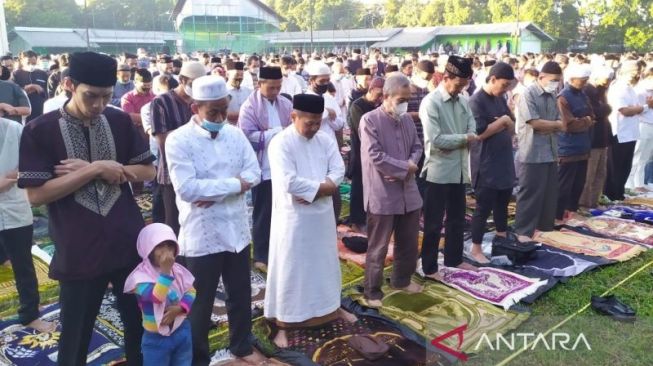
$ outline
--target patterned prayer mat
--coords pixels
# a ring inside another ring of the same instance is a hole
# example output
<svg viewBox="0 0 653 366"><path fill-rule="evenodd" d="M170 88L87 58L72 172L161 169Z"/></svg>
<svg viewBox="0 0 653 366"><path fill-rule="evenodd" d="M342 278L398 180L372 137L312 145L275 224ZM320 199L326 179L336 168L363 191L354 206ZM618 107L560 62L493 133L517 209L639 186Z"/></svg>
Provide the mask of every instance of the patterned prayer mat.
<svg viewBox="0 0 653 366"><path fill-rule="evenodd" d="M571 216L564 224L574 227L584 227L594 232L610 238L634 241L645 245L649 247L653 247L653 226L622 219L605 216L587 217L575 214Z"/></svg>
<svg viewBox="0 0 653 366"><path fill-rule="evenodd" d="M57 350L60 337L60 324L54 332L46 333L39 333L33 329L24 327L15 319L0 321L0 339L2 339L2 347L0 347L0 364L21 366L48 365L56 365ZM107 295L104 300L92 335L87 360L88 365L108 365L122 359L124 354L123 347L124 342L121 323L113 295ZM42 312L41 319L59 323L60 310L58 303L46 307Z"/></svg>
<svg viewBox="0 0 653 366"><path fill-rule="evenodd" d="M265 294L266 279L262 274L255 270L252 270L250 274L251 278L252 295L251 306L254 317L261 314L263 309ZM226 293L221 279L216 293L211 320L215 325L220 325L228 322L227 311L225 303L226 297Z"/></svg>
<svg viewBox="0 0 653 366"><path fill-rule="evenodd" d="M445 267L441 259L439 272L443 277L443 283L448 286L455 288L479 300L500 306L507 310L522 299L537 292L540 287L546 285L548 281L528 277L504 270L490 267L482 267L477 271L472 271L450 267ZM418 273L423 276L422 267L418 265Z"/></svg>
<svg viewBox="0 0 653 366"><path fill-rule="evenodd" d="M577 254L551 247L544 244L536 249L536 257L530 260L520 267L541 273L545 276L566 277L572 277L595 268L600 265L604 265L612 262L600 257L589 257L581 254Z"/></svg>
<svg viewBox="0 0 653 366"><path fill-rule="evenodd" d="M316 363L325 366L345 365L360 366L372 366L409 365L413 366L440 365L450 365L449 361L437 353L429 352L421 345L406 338L397 329L378 319L372 317L360 316L358 321L352 324L339 319L320 327L310 329L292 330L288 331L288 338L291 350L303 353ZM367 360L348 344L348 340L355 335L370 335L386 343L391 348L382 358L372 361Z"/></svg>
<svg viewBox="0 0 653 366"><path fill-rule="evenodd" d="M19 305L18 294L12 269L8 266L0 266L0 316L5 316L10 315L16 312ZM41 303L47 303L58 297L58 281L50 279L48 276L49 267L47 263L37 256L33 256L33 260L39 286L39 291Z"/></svg>
<svg viewBox="0 0 653 366"><path fill-rule="evenodd" d="M461 350L468 353L475 353L481 350L483 345L479 340L485 335L494 342L497 334L503 334L516 328L528 318L529 314L512 311L507 311L474 298L460 291L432 281L426 281L424 292L417 294L410 294L384 287L385 296L383 300L383 306L379 311L384 315L414 330L429 340L437 337L463 325L467 325ZM458 348L458 341L455 336L444 341L446 345L454 349ZM362 295L354 295L355 300L361 301Z"/></svg>
<svg viewBox="0 0 653 366"><path fill-rule="evenodd" d="M615 261L622 262L634 258L646 250L641 246L620 241L604 238L600 238L583 235L570 230L564 229L560 231L546 232L537 232L533 239L559 249L590 256L596 256Z"/></svg>

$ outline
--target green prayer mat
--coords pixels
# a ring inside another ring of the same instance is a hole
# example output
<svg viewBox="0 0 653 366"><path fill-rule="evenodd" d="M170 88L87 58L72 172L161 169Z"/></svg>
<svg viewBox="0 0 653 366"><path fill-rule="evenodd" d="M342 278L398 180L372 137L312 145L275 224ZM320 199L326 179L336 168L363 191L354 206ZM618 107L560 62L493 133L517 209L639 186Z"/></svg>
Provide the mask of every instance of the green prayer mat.
<svg viewBox="0 0 653 366"><path fill-rule="evenodd" d="M383 289L385 296L383 300L383 307L379 310L382 314L409 327L430 340L466 324L467 328L464 332L464 339L460 350L468 353L475 353L482 349L482 345L488 342L479 342L484 334L491 340L495 340L497 334L503 334L516 328L528 318L529 314L510 311L505 311L500 308L478 300L459 291L448 287L442 284L429 281L424 283L426 289L420 294L409 294L401 291L393 290L386 285ZM443 343L455 350L458 345L458 340L456 336L446 339ZM358 301L362 301L362 294L356 294L351 297Z"/></svg>
<svg viewBox="0 0 653 366"><path fill-rule="evenodd" d="M13 270L8 266L0 266L0 317L5 317L16 313L19 306L19 300L14 277ZM59 288L58 281L48 278L48 266L45 262L38 258L33 256L33 259L39 287L40 301L43 304L53 302L58 296Z"/></svg>

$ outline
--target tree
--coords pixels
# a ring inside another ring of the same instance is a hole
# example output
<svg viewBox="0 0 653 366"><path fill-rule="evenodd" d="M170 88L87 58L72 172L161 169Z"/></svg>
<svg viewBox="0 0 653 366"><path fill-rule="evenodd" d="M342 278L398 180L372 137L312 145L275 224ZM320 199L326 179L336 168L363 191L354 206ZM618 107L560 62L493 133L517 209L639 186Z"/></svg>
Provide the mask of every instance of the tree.
<svg viewBox="0 0 653 366"><path fill-rule="evenodd" d="M407 27L412 27L420 25L420 17L423 6L420 0L404 0L402 5L397 15L398 26Z"/></svg>
<svg viewBox="0 0 653 366"><path fill-rule="evenodd" d="M6 20L8 29L18 26L45 27L64 27L68 28L72 27L79 26L81 17L81 12L74 0L6 0L4 4Z"/></svg>
<svg viewBox="0 0 653 366"><path fill-rule="evenodd" d="M157 30L172 30L172 23L169 19L169 12L173 6L173 0L88 0L88 9L86 14L90 27L97 28L122 29Z"/></svg>
<svg viewBox="0 0 653 366"><path fill-rule="evenodd" d="M400 24L399 17L399 13L402 8L404 4L404 0L386 0L384 6L385 11L382 26L387 28L392 27L396 27L405 26L402 24Z"/></svg>

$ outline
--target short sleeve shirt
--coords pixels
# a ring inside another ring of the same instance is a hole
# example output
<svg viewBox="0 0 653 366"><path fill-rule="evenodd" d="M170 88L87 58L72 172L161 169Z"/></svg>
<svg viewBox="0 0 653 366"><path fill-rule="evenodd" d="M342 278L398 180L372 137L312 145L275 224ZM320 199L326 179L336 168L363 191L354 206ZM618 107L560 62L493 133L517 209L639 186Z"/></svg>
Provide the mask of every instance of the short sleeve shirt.
<svg viewBox="0 0 653 366"><path fill-rule="evenodd" d="M136 239L145 222L133 197L128 183L120 185L111 185L97 178L69 195L48 204L51 236L55 244L55 251L50 267L50 277L59 280L75 280L93 278L97 276L133 266L140 260L136 250ZM54 167L65 159L79 159L91 162L99 160L112 160L125 165L150 164L153 159L148 147L138 133L127 114L113 108L108 108L91 122L90 127L85 127L82 122L65 112L65 106L59 110L45 115L33 121L24 128L20 144L18 184L21 188L40 187L54 177Z"/></svg>
<svg viewBox="0 0 653 366"><path fill-rule="evenodd" d="M547 163L557 161L557 135L554 133L544 134L536 132L530 124L530 121L540 119L554 121L560 119L556 96L550 93L545 92L537 82L528 87L525 91L519 98L516 110L516 126L518 133L519 147L517 156L519 161L523 163Z"/></svg>
<svg viewBox="0 0 653 366"><path fill-rule="evenodd" d="M14 107L30 107L30 103L27 95L21 87L11 82L5 81L0 81L0 103L6 103ZM17 122L22 122L22 117L17 115L12 116L5 116L3 117Z"/></svg>

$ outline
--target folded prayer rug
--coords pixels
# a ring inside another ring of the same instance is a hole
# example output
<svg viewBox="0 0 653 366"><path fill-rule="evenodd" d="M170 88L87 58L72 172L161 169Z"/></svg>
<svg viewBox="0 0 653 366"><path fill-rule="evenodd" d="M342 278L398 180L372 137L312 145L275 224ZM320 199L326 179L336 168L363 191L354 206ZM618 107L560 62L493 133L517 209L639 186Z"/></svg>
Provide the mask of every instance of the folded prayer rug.
<svg viewBox="0 0 653 366"><path fill-rule="evenodd" d="M587 236L570 230L564 229L560 231L542 232L538 232L534 235L533 239L559 249L574 253L584 254L590 256L596 256L619 262L622 262L634 258L646 250L641 246L612 239Z"/></svg>
<svg viewBox="0 0 653 366"><path fill-rule="evenodd" d="M653 226L628 220L606 216L586 217L575 214L570 217L564 224L574 227L583 227L609 238L635 241L649 247L653 247Z"/></svg>

